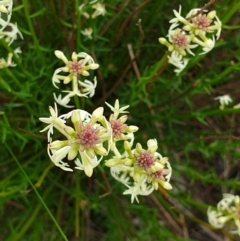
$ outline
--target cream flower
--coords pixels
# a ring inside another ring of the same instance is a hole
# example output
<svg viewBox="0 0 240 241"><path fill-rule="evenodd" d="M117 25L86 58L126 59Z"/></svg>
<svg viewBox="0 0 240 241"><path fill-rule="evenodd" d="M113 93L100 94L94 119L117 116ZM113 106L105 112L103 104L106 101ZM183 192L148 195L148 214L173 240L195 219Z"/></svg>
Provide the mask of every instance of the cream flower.
<svg viewBox="0 0 240 241"><path fill-rule="evenodd" d="M8 13L12 10L12 6L13 2L12 0L1 0L0 3L0 12L3 13Z"/></svg>
<svg viewBox="0 0 240 241"><path fill-rule="evenodd" d="M136 198L137 203L138 201L139 203L138 196L138 195L142 195L145 196L149 195L153 192L154 188L153 187L148 185L147 182L146 177L142 176L141 177L138 181L139 182L134 183L133 186L128 186L130 185L125 184L128 188L127 190L123 192L124 195L128 195L127 194L131 195L131 203L133 203Z"/></svg>
<svg viewBox="0 0 240 241"><path fill-rule="evenodd" d="M89 19L90 15L85 11L84 10L84 9L86 5L85 3L84 3L80 5L78 9L82 15L88 19Z"/></svg>
<svg viewBox="0 0 240 241"><path fill-rule="evenodd" d="M196 8L197 9L193 9L187 14L186 19L189 19L190 23L189 21L184 28L184 29L189 31L193 33L195 35L206 35L206 33L212 33L216 32L215 36L216 34L217 39L219 39L221 32L222 24L217 15L216 16L216 11L214 11L214 10L208 13L207 14L207 10L203 11L203 13L197 14L200 9ZM194 16L196 17L191 17Z"/></svg>
<svg viewBox="0 0 240 241"><path fill-rule="evenodd" d="M97 85L97 79L95 76L93 80L95 82L92 82L88 80L84 80L84 82L80 81L78 81L79 85L84 88L82 90L84 94L84 95L89 96L91 98L93 95L94 97L96 87Z"/></svg>
<svg viewBox="0 0 240 241"><path fill-rule="evenodd" d="M52 82L55 88L59 89L58 84L63 80L63 84L67 84L71 82L72 86L71 90L61 91L68 94L63 98L61 93L58 98L54 92L54 98L57 103L63 106L68 108L73 107L68 104L73 96L86 97L91 97L94 95L96 86L97 86L97 81L95 76L93 83L88 80L82 81L80 79L81 76L90 76L89 70L98 69L99 65L95 63L91 56L86 53L82 52L77 54L74 51L72 54L72 61L69 61L63 53L63 52L56 50L55 53L56 57L62 60L65 64L65 66L57 69L55 71L52 78ZM59 74L62 72L68 74L66 75Z"/></svg>
<svg viewBox="0 0 240 241"><path fill-rule="evenodd" d="M92 38L93 29L91 28L87 28L81 31L81 33L89 39L93 39Z"/></svg>
<svg viewBox="0 0 240 241"><path fill-rule="evenodd" d="M219 96L214 98L214 100L219 100L220 104L220 108L219 106L220 109L224 109L226 105L228 105L232 102L232 98L228 95L222 95L224 96Z"/></svg>
<svg viewBox="0 0 240 241"><path fill-rule="evenodd" d="M190 54L194 55L194 54L191 50L191 48L195 48L198 46L196 45L191 45L191 36L186 33L186 32L179 28L176 29L171 31L168 36L171 44L169 48L169 51L175 51L182 55L186 56L186 51Z"/></svg>
<svg viewBox="0 0 240 241"><path fill-rule="evenodd" d="M93 169L97 166L99 165L99 164L102 159L102 157L98 159L97 156L95 156L92 158L88 156L87 155L85 152L80 152L80 159L77 158L75 161L76 166L75 169L82 170L83 170L88 177L91 177L93 173Z"/></svg>
<svg viewBox="0 0 240 241"><path fill-rule="evenodd" d="M12 13L12 9L13 1L11 0L0 0L0 34L2 30L7 26L10 21Z"/></svg>
<svg viewBox="0 0 240 241"><path fill-rule="evenodd" d="M127 141L124 142L124 147L125 151L122 155L118 152L113 150L115 155L114 157L106 161L105 165L111 168L111 173L114 178L119 181L126 185L129 189L124 192L124 194L130 194L132 203L135 199L138 201L137 195L149 195L154 189L158 189L159 185L166 189L172 189L170 182L172 171L168 158L162 157L160 153L156 152L158 147L156 139L150 139L147 143L148 149L146 150L142 148L141 144L137 144L135 149L132 151L132 144Z"/></svg>
<svg viewBox="0 0 240 241"><path fill-rule="evenodd" d="M54 107L53 109L50 105L49 107L50 117L46 118L46 117L39 118L40 121L46 124L50 124L47 126L39 132L43 132L47 130L48 130L47 137L48 135L48 139L49 143L51 140L51 136L53 133L53 128L55 128L61 132L64 126L65 125L63 125L66 121L58 117L58 111L56 103L54 103Z"/></svg>
<svg viewBox="0 0 240 241"><path fill-rule="evenodd" d="M88 112L81 110L74 110L64 115L58 116L56 106L55 107L55 111L51 106L50 108L51 118L39 118L43 122L49 124L49 125L41 131L48 130L48 139L49 143L48 148L48 154L52 162L64 170L72 171L68 164L62 160L66 158L70 161L75 159L76 168L84 171L87 176L91 177L94 168L99 164L103 156L107 155L110 149L112 137L111 129L109 124L103 114L103 108L100 107L94 111L91 116ZM53 129L55 128L66 138L59 140L53 140ZM71 119L73 126L66 125L66 120ZM102 145L105 141L108 145Z"/></svg>
<svg viewBox="0 0 240 241"><path fill-rule="evenodd" d="M98 16L102 15L103 17L106 13L105 4L99 3L95 3L97 4L93 4L92 7L92 8L96 10L94 12L91 16L93 19L97 17Z"/></svg>
<svg viewBox="0 0 240 241"><path fill-rule="evenodd" d="M202 51L200 54L205 54L213 49L215 45L215 39L219 39L222 25L221 22L217 16L215 11L207 12L207 10L201 12L200 9L193 9L188 13L186 17L181 16L181 5L179 11L173 10L175 17L170 21L171 25L168 32L168 40L164 38L159 38L159 42L167 47L170 53L168 57L169 61L168 62L176 67L175 72L178 74L185 68L188 62L188 58L182 58L189 54L191 55L195 55L193 51L196 47L201 47Z"/></svg>
<svg viewBox="0 0 240 241"><path fill-rule="evenodd" d="M0 38L5 38L5 39L9 46L12 42L17 39L18 34L22 40L23 38L23 37L17 26L17 23L13 24L14 23L7 23L9 24L5 27L12 29L11 30L5 31L0 31Z"/></svg>
<svg viewBox="0 0 240 241"><path fill-rule="evenodd" d="M207 212L209 223L214 227L219 229L220 228L224 227L225 224L228 223L235 227L234 229L229 232L240 235L240 197L237 195L227 194L223 194L223 199L217 204L217 208L215 210L211 207L209 207Z"/></svg>
<svg viewBox="0 0 240 241"><path fill-rule="evenodd" d="M200 36L201 38L200 39L196 37L194 37L192 41L196 43L200 46L202 46L203 52L202 52L198 55L206 54L208 52L212 50L215 45L215 38L213 35L212 39L208 38L207 39L205 35L201 36Z"/></svg>
<svg viewBox="0 0 240 241"><path fill-rule="evenodd" d="M85 76L89 76L90 75L88 71L97 69L100 65L96 64L91 56L84 52L77 53L73 52L72 55L72 59L70 62L62 52L56 49L55 53L56 57L62 60L65 64L65 66L60 68L56 70L53 76L53 85L55 82L59 83L62 79L64 84L66 84L73 80L74 78L78 78L81 75ZM66 76L57 74L61 72L68 73L68 75Z"/></svg>
<svg viewBox="0 0 240 241"><path fill-rule="evenodd" d="M130 105L125 106L120 108L119 102L118 98L115 102L115 105L113 106L112 107L109 103L105 102L106 105L110 108L113 113L115 118L118 118L119 113L120 114L127 113L129 112L125 111L129 106Z"/></svg>
<svg viewBox="0 0 240 241"><path fill-rule="evenodd" d="M9 53L7 57L7 60L3 59L5 58L0 58L0 69L2 69L8 67L15 67L16 65L12 60L13 54L11 53Z"/></svg>
<svg viewBox="0 0 240 241"><path fill-rule="evenodd" d="M188 59L183 57L183 56L179 54L176 52L172 52L171 55L168 56L168 62L176 67L176 69L174 71L177 75L181 73L184 70L188 63Z"/></svg>

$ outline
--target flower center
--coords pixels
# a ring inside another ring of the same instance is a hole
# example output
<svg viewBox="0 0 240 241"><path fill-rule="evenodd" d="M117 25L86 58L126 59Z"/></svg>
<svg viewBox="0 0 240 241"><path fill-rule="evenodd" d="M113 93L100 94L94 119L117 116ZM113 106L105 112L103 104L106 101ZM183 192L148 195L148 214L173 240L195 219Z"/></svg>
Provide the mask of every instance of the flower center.
<svg viewBox="0 0 240 241"><path fill-rule="evenodd" d="M150 167L154 164L155 160L155 159L151 153L149 152L151 151L144 151L140 153L141 154L137 156L137 163L140 167L145 169Z"/></svg>
<svg viewBox="0 0 240 241"><path fill-rule="evenodd" d="M98 135L99 133L99 129L97 128L95 128L89 123L84 126L82 123L80 127L81 131L78 133L77 134L77 143L81 145L80 150L81 151L83 151L90 148L94 148L96 145L97 144L101 143L101 141Z"/></svg>
<svg viewBox="0 0 240 241"><path fill-rule="evenodd" d="M187 47L188 43L187 39L185 34L181 33L177 33L173 38L173 43L175 46L180 47L182 48Z"/></svg>
<svg viewBox="0 0 240 241"><path fill-rule="evenodd" d="M212 20L208 19L206 15L204 14L205 15L200 15L193 19L193 23L195 24L197 28L202 29L206 29L212 22Z"/></svg>
<svg viewBox="0 0 240 241"><path fill-rule="evenodd" d="M123 133L124 132L124 128L125 126L119 119L117 120L113 120L109 123L111 123L111 127L113 132L113 136L116 138L119 138L119 135Z"/></svg>
<svg viewBox="0 0 240 241"><path fill-rule="evenodd" d="M83 67L82 67L81 63L80 63L76 61L69 61L69 65L70 73L73 73L74 75L78 75Z"/></svg>

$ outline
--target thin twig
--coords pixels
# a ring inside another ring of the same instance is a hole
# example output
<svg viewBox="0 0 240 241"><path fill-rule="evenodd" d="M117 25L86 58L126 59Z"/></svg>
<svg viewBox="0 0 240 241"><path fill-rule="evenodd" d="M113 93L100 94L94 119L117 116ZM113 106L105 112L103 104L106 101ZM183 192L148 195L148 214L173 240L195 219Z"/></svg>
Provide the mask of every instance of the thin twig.
<svg viewBox="0 0 240 241"><path fill-rule="evenodd" d="M141 21L141 19L139 19L136 25L138 28L140 33L140 37L137 49L135 53L135 56L138 57L140 52L141 47L145 36L144 32L142 28Z"/></svg>
<svg viewBox="0 0 240 241"><path fill-rule="evenodd" d="M203 11L207 8L212 4L216 1L215 0L211 0L203 6L199 11L188 19L189 20L190 20L200 14L204 12Z"/></svg>
<svg viewBox="0 0 240 241"><path fill-rule="evenodd" d="M118 12L112 17L114 18L112 18L105 24L104 28L100 31L99 36L105 35L104 34L111 25L117 18L127 6L129 4L130 0L126 0L122 5Z"/></svg>
<svg viewBox="0 0 240 241"><path fill-rule="evenodd" d="M142 76L141 75L138 68L136 61L136 59L133 52L132 46L133 45L129 43L128 45L127 43L127 46L131 60L132 60L132 65L135 73L138 79Z"/></svg>
<svg viewBox="0 0 240 241"><path fill-rule="evenodd" d="M37 138L38 139L47 140L47 137L41 135L35 134L34 133L24 129L19 126L21 124L18 124L18 127L17 127L19 131L26 134L31 137L35 139Z"/></svg>
<svg viewBox="0 0 240 241"><path fill-rule="evenodd" d="M148 4L151 0L146 0L146 1L132 11L130 15L125 19L120 28L117 34L115 42L115 46L117 45L121 37L123 32L124 32L124 30L127 26L130 21L136 13L140 11L144 6Z"/></svg>
<svg viewBox="0 0 240 241"><path fill-rule="evenodd" d="M150 196L150 197L152 200L162 213L166 220L168 220L169 224L171 225L175 232L179 234L180 235L182 235L182 229L169 213L169 212L166 211L166 210L155 196L153 194L151 195Z"/></svg>
<svg viewBox="0 0 240 241"><path fill-rule="evenodd" d="M111 194L112 192L112 190L110 184L103 171L101 169L100 172L104 180L107 187L107 192L101 195L100 194L100 198L106 197L107 196Z"/></svg>
<svg viewBox="0 0 240 241"><path fill-rule="evenodd" d="M191 220L195 221L202 229L205 233L209 233L207 234L213 238L211 240L221 241L222 239L216 234L211 230L211 226L198 218L190 211L186 208L180 203L175 199L174 198L169 196L170 197L166 199L170 202L168 203L170 203L180 211L181 211L183 215Z"/></svg>

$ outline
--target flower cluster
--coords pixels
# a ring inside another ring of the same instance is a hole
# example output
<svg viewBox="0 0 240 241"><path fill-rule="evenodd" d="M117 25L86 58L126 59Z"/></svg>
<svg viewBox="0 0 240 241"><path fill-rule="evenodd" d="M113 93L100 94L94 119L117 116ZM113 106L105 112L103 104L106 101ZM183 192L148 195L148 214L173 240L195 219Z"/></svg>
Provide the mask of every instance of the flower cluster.
<svg viewBox="0 0 240 241"><path fill-rule="evenodd" d="M236 234L240 235L240 197L237 195L227 194L223 194L223 199L217 204L217 208L215 209L211 207L209 207L207 212L209 223L214 227L218 229L223 228L226 224L227 222L230 226L230 228L234 228L234 230L230 231L234 234Z"/></svg>
<svg viewBox="0 0 240 241"><path fill-rule="evenodd" d="M115 155L104 163L106 166L110 167L111 173L114 178L124 184L128 189L122 194L130 194L132 203L135 199L138 201L137 195L148 195L158 188L158 184L162 186L166 189L171 189L171 185L169 183L172 171L171 167L168 161L168 158L164 157L164 158L156 151L158 147L156 139L147 141L148 149L146 150L143 149L140 143L137 144L135 149L132 149L134 138L133 133L138 130L138 126L128 126L124 123L127 119L126 115L119 117L120 114L125 114L128 106L119 108L119 103L117 99L114 106L107 104L113 112L109 119L111 125L113 138L111 145L111 150ZM117 146L120 141L124 141L124 151L121 155Z"/></svg>
<svg viewBox="0 0 240 241"><path fill-rule="evenodd" d="M137 195L149 195L154 189L158 189L159 185L167 189L172 189L169 183L172 171L168 158L162 156L156 151L158 147L156 139L147 141L148 149L144 150L140 143L137 144L135 149L132 150L134 139L134 133L138 130L138 126L128 125L126 123L128 116L126 115L128 106L120 107L118 99L114 104L116 105L112 106L106 103L113 113L110 115L109 120L103 115L104 107L99 107L91 114L84 110L77 109L63 115L58 116L57 107L55 103L55 108L49 107L51 117L39 119L48 125L42 131L47 131L48 143L47 152L52 162L57 166L66 171L73 171L69 163L64 161L65 158L69 161L74 160L75 168L84 171L87 176L91 176L95 167L99 164L104 157L106 157L105 165L110 168L112 176L117 180L123 183L128 188L123 194L131 194L131 201L138 200ZM110 151L115 155L111 159L108 158ZM54 135L57 132L58 139L56 141ZM59 140L59 133L64 137ZM120 154L122 149L124 149L124 153Z"/></svg>
<svg viewBox="0 0 240 241"><path fill-rule="evenodd" d="M93 0L88 3L84 3L79 6L79 11L81 15L88 19L95 19L99 16L104 16L106 13L105 4L98 2L95 0ZM91 28L86 28L81 31L81 33L89 39L93 39L92 35L93 31L93 28L89 27Z"/></svg>
<svg viewBox="0 0 240 241"><path fill-rule="evenodd" d="M147 143L147 150L143 149L141 144L137 142L135 149L132 149L132 144L126 140L124 143L124 147L125 151L122 155L118 151L114 151L115 155L113 158L106 161L105 165L111 168L111 173L113 177L117 180L121 182L128 188L123 194L131 194L131 203L136 199L138 203L137 195L148 195L153 192L154 189L157 190L159 185L168 190L172 188L171 184L169 182L171 177L172 171L168 158L162 157L160 153L156 152L158 145L156 139L150 139Z"/></svg>
<svg viewBox="0 0 240 241"><path fill-rule="evenodd" d="M72 55L72 60L67 59L63 52L56 50L55 53L56 57L60 59L64 62L65 66L57 69L55 71L52 78L52 82L55 88L59 89L58 84L63 81L63 84L67 84L71 82L72 86L71 90L67 90L61 91L68 94L64 97L60 94L58 97L54 92L54 98L57 103L65 107L70 108L75 106L68 105L72 97L76 95L80 97L91 97L95 94L95 90L97 83L96 77L94 77L93 82L89 80L80 81L80 76L90 76L89 70L96 70L100 65L96 64L91 56L84 52L77 53L73 52ZM62 71L65 75L60 74Z"/></svg>
<svg viewBox="0 0 240 241"><path fill-rule="evenodd" d="M198 9L192 9L185 17L181 16L181 5L179 11L173 10L175 17L170 21L171 25L168 32L168 40L164 38L159 38L159 42L167 47L170 53L168 57L168 62L176 67L175 72L178 74L185 68L188 63L187 55L195 55L193 49L200 47L203 51L199 54L204 54L210 51L214 46L216 41L220 36L222 24L216 14L216 11L207 12L207 10Z"/></svg>
<svg viewBox="0 0 240 241"><path fill-rule="evenodd" d="M0 39L4 39L8 45L11 45L13 41L17 39L17 36L20 36L20 38L24 38L23 37L20 31L19 31L16 23L14 24L10 22L12 13L12 9L13 1L11 0L0 0ZM9 53L6 60L3 58L0 59L0 69L8 67L13 67L17 65L12 61L13 53ZM14 53L18 58L18 54L22 52L21 51L20 48L14 49Z"/></svg>
<svg viewBox="0 0 240 241"><path fill-rule="evenodd" d="M57 96L54 92L55 107L49 107L50 117L43 117L38 119L47 125L41 132L47 131L47 137L48 141L47 152L51 161L57 166L66 171L72 172L74 168L79 170L83 170L88 177L92 176L94 168L98 166L104 159L104 165L110 168L111 175L126 186L127 190L123 194L131 194L131 201L138 200L138 195L148 195L158 189L159 185L166 189L172 189L170 181L172 170L167 157L163 157L157 152L158 146L157 141L153 139L148 140L146 151L139 142L134 147L134 133L138 130L137 126L127 124L128 115L126 110L129 106L120 107L119 101L116 100L114 106L106 102L106 105L111 109L112 113L108 118L105 117L103 107L99 107L91 114L83 109L74 109L66 114L58 115L57 104L69 108L74 108L74 105L68 105L73 95L82 98L93 97L97 83L96 77L91 81L83 78L90 75L90 70L96 70L99 66L90 55L84 52L77 53L73 52L69 61L62 51L56 50L55 54L57 58L62 60L64 65L54 71L52 82L55 88L60 89L65 95L60 94ZM81 14L87 18L95 18L106 13L104 4L92 1L88 4L82 4L79 8ZM90 28L80 31L91 40L93 30ZM62 90L62 86L71 84L71 87L66 90ZM89 5L95 11L91 14L88 14Z"/></svg>

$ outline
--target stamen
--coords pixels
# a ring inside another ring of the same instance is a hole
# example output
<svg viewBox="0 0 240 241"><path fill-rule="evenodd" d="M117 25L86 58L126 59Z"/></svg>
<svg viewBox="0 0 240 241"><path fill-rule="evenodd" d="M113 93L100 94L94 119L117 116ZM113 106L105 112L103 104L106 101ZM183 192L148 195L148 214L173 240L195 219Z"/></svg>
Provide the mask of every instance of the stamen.
<svg viewBox="0 0 240 241"><path fill-rule="evenodd" d="M178 47L183 47L181 48L187 47L188 43L187 39L185 34L179 33L177 33L176 36L173 37L173 44L177 46Z"/></svg>
<svg viewBox="0 0 240 241"><path fill-rule="evenodd" d="M205 15L200 15L195 18L192 20L194 24L195 24L197 28L201 29L206 30L207 26L208 28L212 22L212 20L207 18L208 17L204 14Z"/></svg>
<svg viewBox="0 0 240 241"><path fill-rule="evenodd" d="M69 61L69 67L70 71L68 72L75 74L73 75L78 75L83 67L81 63L76 61Z"/></svg>
<svg viewBox="0 0 240 241"><path fill-rule="evenodd" d="M151 151L145 151L141 152L139 155L135 155L137 156L137 163L140 167L145 169L150 167L154 164L155 160L155 159L151 153L149 152Z"/></svg>
<svg viewBox="0 0 240 241"><path fill-rule="evenodd" d="M81 131L78 133L77 134L77 143L81 145L82 145L82 151L87 149L97 147L95 146L101 142L101 141L98 135L99 133L99 129L97 128L95 128L89 123L84 126L82 123L80 127Z"/></svg>
<svg viewBox="0 0 240 241"><path fill-rule="evenodd" d="M119 138L119 137L123 132L124 134L124 127L127 125L123 124L119 119L117 120L111 120L110 122L113 133L113 135L115 138Z"/></svg>

